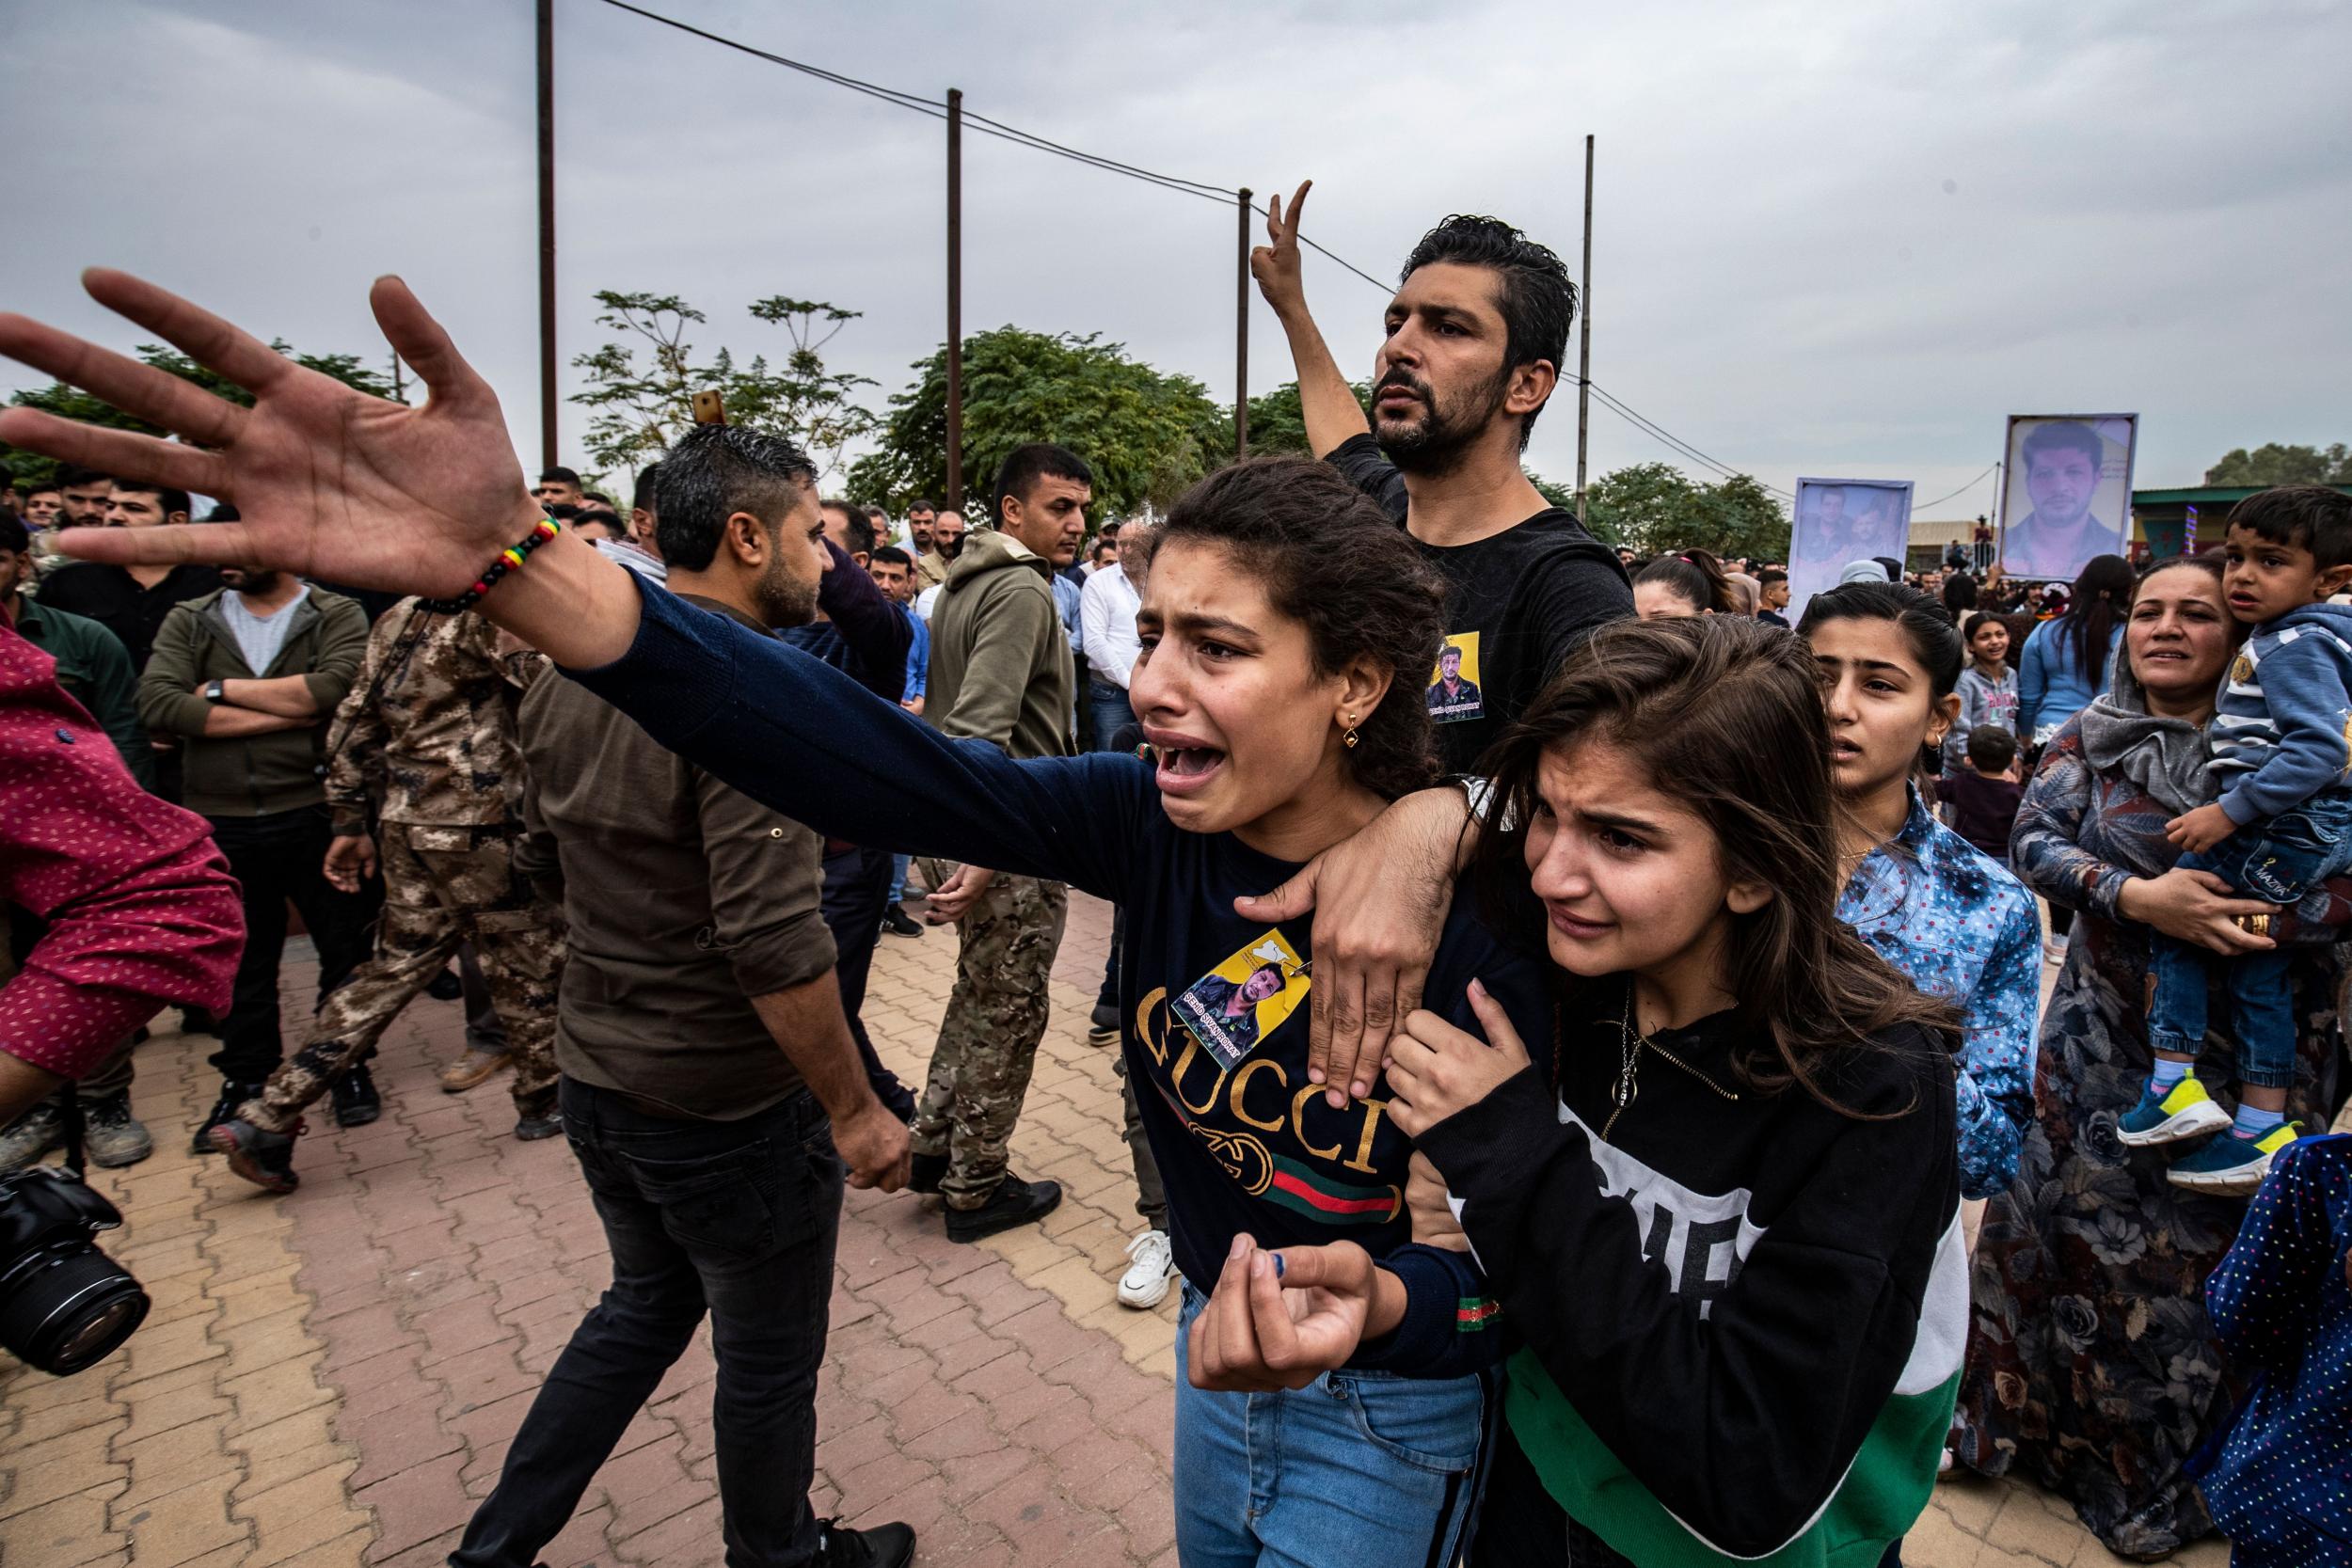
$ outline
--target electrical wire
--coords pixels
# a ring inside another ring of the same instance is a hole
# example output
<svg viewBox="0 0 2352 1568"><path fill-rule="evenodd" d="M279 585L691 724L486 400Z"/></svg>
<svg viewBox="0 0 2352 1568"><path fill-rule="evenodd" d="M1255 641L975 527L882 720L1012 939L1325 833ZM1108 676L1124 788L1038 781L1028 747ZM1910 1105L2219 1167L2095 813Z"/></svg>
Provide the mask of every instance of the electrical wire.
<svg viewBox="0 0 2352 1568"><path fill-rule="evenodd" d="M1959 488L1946 495L1915 506L1914 513L1949 501L1965 493L1994 472L1999 466L1996 461Z"/></svg>
<svg viewBox="0 0 2352 1568"><path fill-rule="evenodd" d="M1073 148L967 110L961 119L978 134L1205 200L1223 203L1240 200L1240 190L1172 176ZM946 103L855 78L751 45L622 0L601 0L608 6L711 42L934 119L948 119ZM1605 408L1687 459L1726 479L1741 472L1706 454L1604 390L1597 383L1583 382ZM1386 293L1391 286L1302 234L1298 244L1318 253L1353 276ZM1250 210L1259 216L1269 215L1270 206L1251 202ZM1788 491L1764 483L1766 492L1791 500ZM1563 376L1562 384L1576 385L1576 378Z"/></svg>

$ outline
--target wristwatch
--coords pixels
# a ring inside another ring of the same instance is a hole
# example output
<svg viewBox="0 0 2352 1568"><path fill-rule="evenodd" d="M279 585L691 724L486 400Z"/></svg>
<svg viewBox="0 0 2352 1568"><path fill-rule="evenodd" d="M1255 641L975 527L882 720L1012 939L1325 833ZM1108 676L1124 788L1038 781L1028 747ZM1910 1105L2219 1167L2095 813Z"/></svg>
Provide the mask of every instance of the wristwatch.
<svg viewBox="0 0 2352 1568"><path fill-rule="evenodd" d="M225 685L223 679L214 679L203 689L203 694L206 701L216 705L225 701Z"/></svg>

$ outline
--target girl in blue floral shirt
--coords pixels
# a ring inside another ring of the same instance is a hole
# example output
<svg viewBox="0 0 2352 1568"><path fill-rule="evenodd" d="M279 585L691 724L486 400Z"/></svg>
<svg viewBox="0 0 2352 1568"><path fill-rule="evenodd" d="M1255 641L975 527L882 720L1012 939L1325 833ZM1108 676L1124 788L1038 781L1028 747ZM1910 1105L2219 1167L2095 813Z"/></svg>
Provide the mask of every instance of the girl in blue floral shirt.
<svg viewBox="0 0 2352 1568"><path fill-rule="evenodd" d="M1923 991L1950 998L1963 1008L1963 1032L1958 1096L1959 1155L1963 1196L1979 1200L2006 1188L2015 1177L2025 1131L2031 1121L2033 1041L2039 996L2040 940L2033 898L2010 873L1935 819L1911 783L1923 748L1939 746L1957 716L1956 684L1963 659L1960 638L1938 605L1907 586L1850 583L1813 597L1798 629L1816 653L1831 730L1833 776L1845 812L1844 848L1850 874L1837 912Z"/></svg>

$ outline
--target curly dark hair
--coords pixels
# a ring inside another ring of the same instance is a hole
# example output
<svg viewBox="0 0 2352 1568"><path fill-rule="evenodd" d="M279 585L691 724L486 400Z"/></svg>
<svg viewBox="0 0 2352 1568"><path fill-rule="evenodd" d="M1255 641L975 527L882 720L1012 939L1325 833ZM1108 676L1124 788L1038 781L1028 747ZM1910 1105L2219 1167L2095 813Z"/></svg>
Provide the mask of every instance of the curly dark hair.
<svg viewBox="0 0 2352 1568"><path fill-rule="evenodd" d="M1271 457L1232 465L1196 484L1176 501L1160 531L1159 552L1188 540L1217 545L1232 553L1279 612L1306 627L1316 673L1328 676L1361 657L1390 675L1390 687L1377 706L1358 724L1359 744L1344 754L1358 783L1391 800L1432 783L1438 771L1425 694L1444 637L1444 583L1384 512L1329 466L1303 458Z"/></svg>

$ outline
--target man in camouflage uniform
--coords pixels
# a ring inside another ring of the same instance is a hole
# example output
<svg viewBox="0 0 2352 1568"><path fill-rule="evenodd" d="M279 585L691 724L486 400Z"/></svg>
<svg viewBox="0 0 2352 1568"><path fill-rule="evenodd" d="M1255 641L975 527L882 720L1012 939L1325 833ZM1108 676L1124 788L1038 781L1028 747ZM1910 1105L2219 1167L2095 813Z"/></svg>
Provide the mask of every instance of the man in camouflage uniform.
<svg viewBox="0 0 2352 1568"><path fill-rule="evenodd" d="M1048 1015L1048 978L1066 925L1067 891L1062 885L966 865L939 883L930 901L932 916L957 920L961 941L957 976L912 1129L912 1187L942 1196L949 1239L969 1242L1040 1219L1061 1201L1058 1183L1011 1174L1006 1161ZM1091 490L1091 470L1073 453L1056 445L1018 447L1004 462L994 484L995 527L971 535L947 576L933 623L928 717L949 736L985 738L1017 758L1073 755L1073 658L1051 587L1051 574L1073 560Z"/></svg>
<svg viewBox="0 0 2352 1568"><path fill-rule="evenodd" d="M375 867L379 843L387 896L373 958L326 1001L305 1045L212 1136L238 1174L275 1192L296 1185L290 1157L302 1115L470 939L507 1032L519 1139L558 1133L553 1045L556 996L564 952L559 914L515 867L513 854L522 831L523 769L515 718L521 695L549 666L476 614L437 615L411 598L386 614L373 629L361 670L330 731L327 796L335 836L326 863L329 879L354 886ZM368 830L372 801L379 829Z"/></svg>

